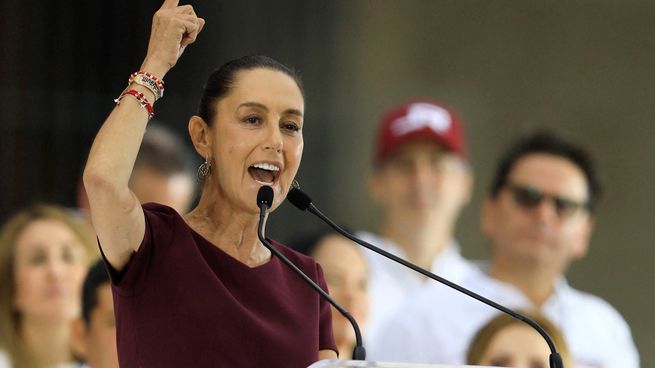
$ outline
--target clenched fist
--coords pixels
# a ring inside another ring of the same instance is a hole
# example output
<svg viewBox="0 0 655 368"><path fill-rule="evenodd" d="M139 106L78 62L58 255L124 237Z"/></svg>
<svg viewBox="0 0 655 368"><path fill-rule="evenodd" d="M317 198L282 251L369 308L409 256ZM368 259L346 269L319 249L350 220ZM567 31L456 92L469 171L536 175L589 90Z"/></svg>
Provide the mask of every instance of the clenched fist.
<svg viewBox="0 0 655 368"><path fill-rule="evenodd" d="M204 19L197 16L191 5L184 5L178 6L179 0L165 0L160 9L154 14L148 48L146 57L142 65L141 70L146 70L161 78L175 65L187 46L195 42L197 36L201 31L205 23Z"/></svg>

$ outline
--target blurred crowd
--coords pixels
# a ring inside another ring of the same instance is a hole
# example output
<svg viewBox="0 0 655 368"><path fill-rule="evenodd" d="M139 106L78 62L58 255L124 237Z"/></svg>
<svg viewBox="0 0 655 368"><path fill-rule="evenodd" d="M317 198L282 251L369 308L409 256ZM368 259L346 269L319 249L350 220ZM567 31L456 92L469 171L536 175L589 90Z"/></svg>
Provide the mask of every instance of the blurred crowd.
<svg viewBox="0 0 655 368"><path fill-rule="evenodd" d="M550 335L567 368L638 368L639 358L629 327L619 313L604 300L569 285L565 274L574 261L583 259L590 245L596 207L602 196L602 187L592 154L580 144L557 132L542 130L520 135L499 159L491 183L475 183L467 147L463 122L452 108L434 99L414 99L389 109L380 119L366 183L372 200L378 207L382 218L377 228L353 231L358 237L418 266L531 317ZM84 187L80 182L77 208L64 208L56 204L36 203L10 216L0 229L0 367L118 367L114 310L111 281L95 238ZM456 364L472 364L529 368L548 367L550 350L542 336L529 326L362 247L336 233L323 229L297 234L285 244L315 259L322 267L330 295L353 316L362 328L368 360ZM199 194L193 156L182 139L156 123L150 123L136 160L129 186L142 203L157 202L171 207L181 214L189 210ZM480 211L480 229L464 229L483 232L489 244L460 244L455 237L456 222L477 184L489 187ZM332 327L340 359L350 359L356 341L349 321L333 308ZM490 259L470 260L462 256L461 248L489 247Z"/></svg>

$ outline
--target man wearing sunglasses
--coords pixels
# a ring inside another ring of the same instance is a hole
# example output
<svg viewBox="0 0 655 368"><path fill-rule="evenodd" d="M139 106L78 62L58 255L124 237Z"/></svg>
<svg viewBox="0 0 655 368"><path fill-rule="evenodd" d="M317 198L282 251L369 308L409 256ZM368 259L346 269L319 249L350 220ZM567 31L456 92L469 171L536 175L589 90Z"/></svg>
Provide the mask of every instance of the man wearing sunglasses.
<svg viewBox="0 0 655 368"><path fill-rule="evenodd" d="M538 132L518 140L506 153L501 160L482 210L482 231L490 241L491 259L462 281L463 286L491 299L515 309L540 311L563 332L576 368L639 368L639 357L627 324L616 310L600 298L575 289L566 282L564 275L570 264L586 254L593 227L594 212L601 193L601 187L591 157L580 147L549 132ZM386 336L385 343L377 347L387 352L380 358L388 360L463 364L469 342L479 328L496 314L496 310L441 286L436 285L424 291L402 308L404 312L392 318L382 332Z"/></svg>

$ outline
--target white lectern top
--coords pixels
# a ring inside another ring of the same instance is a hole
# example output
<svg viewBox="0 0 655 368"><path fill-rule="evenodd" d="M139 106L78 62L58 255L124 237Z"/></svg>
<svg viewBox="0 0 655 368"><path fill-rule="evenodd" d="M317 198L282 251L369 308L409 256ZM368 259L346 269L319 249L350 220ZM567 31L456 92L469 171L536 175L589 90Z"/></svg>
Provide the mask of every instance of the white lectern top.
<svg viewBox="0 0 655 368"><path fill-rule="evenodd" d="M366 367L389 368L464 368L468 367L473 368L484 368L486 366L456 365L449 365L427 364L413 363L391 362L361 361L330 359L332 360L322 360L314 363L307 368L349 368ZM489 368L494 368L487 366Z"/></svg>

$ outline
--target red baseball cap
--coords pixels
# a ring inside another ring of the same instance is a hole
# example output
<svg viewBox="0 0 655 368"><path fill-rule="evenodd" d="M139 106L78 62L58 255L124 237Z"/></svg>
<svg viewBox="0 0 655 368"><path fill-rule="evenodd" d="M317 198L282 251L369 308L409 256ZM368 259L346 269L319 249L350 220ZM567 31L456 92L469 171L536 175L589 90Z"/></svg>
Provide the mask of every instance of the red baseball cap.
<svg viewBox="0 0 655 368"><path fill-rule="evenodd" d="M464 159L468 157L466 148L462 123L459 117L448 107L437 101L428 99L416 99L395 107L386 113L382 118L379 126L378 135L374 159L376 163L383 161L402 143L419 139L427 139L431 140Z"/></svg>

